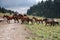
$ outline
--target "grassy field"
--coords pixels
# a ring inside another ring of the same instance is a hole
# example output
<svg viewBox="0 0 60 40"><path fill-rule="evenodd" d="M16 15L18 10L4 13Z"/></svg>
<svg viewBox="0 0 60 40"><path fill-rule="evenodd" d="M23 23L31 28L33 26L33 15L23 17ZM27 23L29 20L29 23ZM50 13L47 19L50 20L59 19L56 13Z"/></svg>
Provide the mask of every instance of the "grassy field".
<svg viewBox="0 0 60 40"><path fill-rule="evenodd" d="M27 39L31 38L31 40L60 40L60 25L52 26L47 25L49 26L44 26L46 25L39 23L41 24L36 24L34 23L33 25L27 24L26 25L27 28L31 30L32 34L36 36L32 37L26 37ZM1 12L0 15L1 16L5 15L5 14L2 14ZM60 19L56 19L59 21L60 23ZM11 15L7 13L6 14L6 15L7 15ZM29 16L31 18L34 16ZM37 17L40 18L44 18L42 17Z"/></svg>
<svg viewBox="0 0 60 40"><path fill-rule="evenodd" d="M8 13L0 13L0 17L4 16L2 15L10 15L10 16L14 14L11 14L11 15Z"/></svg>
<svg viewBox="0 0 60 40"><path fill-rule="evenodd" d="M52 26L48 26L50 25L46 26L43 24L37 24L29 25L31 24L28 25L27 23L26 27L31 30L33 35L36 35L36 37L29 37L33 40L60 40L60 25ZM60 23L60 19L56 19L59 21ZM31 17L31 16L30 15L30 17ZM40 17L39 16L39 18L40 18ZM42 17L41 16L41 18L42 18Z"/></svg>

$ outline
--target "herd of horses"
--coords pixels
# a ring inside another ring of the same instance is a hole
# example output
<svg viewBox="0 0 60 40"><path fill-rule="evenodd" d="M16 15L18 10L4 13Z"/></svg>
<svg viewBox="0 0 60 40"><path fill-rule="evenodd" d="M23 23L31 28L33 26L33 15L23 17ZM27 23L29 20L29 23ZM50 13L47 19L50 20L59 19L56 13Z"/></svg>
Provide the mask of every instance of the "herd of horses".
<svg viewBox="0 0 60 40"><path fill-rule="evenodd" d="M57 25L59 25L59 22L54 20L55 19L49 18L39 19L36 17L29 18L26 14L22 15L23 14L15 14L11 16L6 15L2 15L4 16L2 17L7 19L7 23L11 23L10 22L13 18L15 24L17 22L18 24L20 19L21 20L21 24L26 23L32 22L30 23L33 24L35 22L40 24L41 22L42 24L45 23L45 25L49 25L48 24L52 26Z"/></svg>

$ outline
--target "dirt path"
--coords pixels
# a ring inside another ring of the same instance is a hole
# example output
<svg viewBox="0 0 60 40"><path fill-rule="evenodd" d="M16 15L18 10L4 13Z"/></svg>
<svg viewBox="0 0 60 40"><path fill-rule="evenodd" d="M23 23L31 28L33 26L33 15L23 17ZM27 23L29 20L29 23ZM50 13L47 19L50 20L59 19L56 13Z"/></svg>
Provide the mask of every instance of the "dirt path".
<svg viewBox="0 0 60 40"><path fill-rule="evenodd" d="M28 35L25 29L25 25L18 23L13 23L13 21L11 21L11 24L5 23L7 22L1 23L0 24L0 40L28 40L24 37L27 37L29 34Z"/></svg>

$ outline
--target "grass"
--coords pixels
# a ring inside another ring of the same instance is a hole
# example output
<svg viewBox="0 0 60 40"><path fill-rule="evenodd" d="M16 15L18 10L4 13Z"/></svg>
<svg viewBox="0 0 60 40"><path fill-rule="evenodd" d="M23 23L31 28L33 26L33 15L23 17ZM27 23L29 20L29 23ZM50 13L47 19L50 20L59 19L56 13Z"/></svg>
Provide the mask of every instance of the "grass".
<svg viewBox="0 0 60 40"><path fill-rule="evenodd" d="M60 25L52 26L46 26L43 24L37 24L29 25L31 24L26 24L26 27L31 30L34 35L38 35L36 37L27 37L25 38L30 39L31 38L31 40L60 40ZM0 13L0 16L7 15L11 15L7 13L5 14ZM56 19L59 21L60 23L60 19ZM29 16L31 18L34 16ZM37 18L41 18L43 17L39 17Z"/></svg>
<svg viewBox="0 0 60 40"><path fill-rule="evenodd" d="M34 17L43 19L44 17L35 16L29 15L28 16L29 18L33 18Z"/></svg>
<svg viewBox="0 0 60 40"><path fill-rule="evenodd" d="M39 24L36 24L32 25L26 25L28 29L29 27L30 31L31 29L33 34L38 36L36 40L40 39L38 40L42 39L41 40L43 39L44 40L60 40L60 26L59 25L53 26L55 27L51 26L46 26L42 24L37 25Z"/></svg>
<svg viewBox="0 0 60 40"><path fill-rule="evenodd" d="M4 15L9 15L10 16L14 14L11 14L11 15L8 13L0 13L0 17L2 17Z"/></svg>
<svg viewBox="0 0 60 40"><path fill-rule="evenodd" d="M26 27L31 30L34 35L37 35L37 37L33 37L35 38L31 37L32 39L33 40L60 40L60 25L52 26L48 26L50 25L46 26L43 24L32 24L34 25L27 24ZM59 21L60 23L60 19L56 19ZM38 17L41 18L43 17ZM31 17L31 16L30 15L30 17Z"/></svg>

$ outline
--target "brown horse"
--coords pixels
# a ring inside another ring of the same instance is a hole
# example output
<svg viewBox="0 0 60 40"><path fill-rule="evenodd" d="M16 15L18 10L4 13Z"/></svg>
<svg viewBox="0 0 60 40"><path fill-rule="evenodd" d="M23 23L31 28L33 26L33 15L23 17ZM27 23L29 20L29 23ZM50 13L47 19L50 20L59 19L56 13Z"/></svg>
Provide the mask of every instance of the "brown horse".
<svg viewBox="0 0 60 40"><path fill-rule="evenodd" d="M35 22L43 23L43 20L41 19L39 19L35 17L32 18L36 21Z"/></svg>
<svg viewBox="0 0 60 40"><path fill-rule="evenodd" d="M33 25L33 18L29 18L25 13L24 16L28 17L28 22L31 22Z"/></svg>
<svg viewBox="0 0 60 40"><path fill-rule="evenodd" d="M30 21L33 25L33 19L31 18L29 18L29 23Z"/></svg>
<svg viewBox="0 0 60 40"><path fill-rule="evenodd" d="M29 22L33 23L33 20L29 18L26 14L22 15L22 14L17 15L19 16L19 20L20 18L22 23L20 24L27 23L25 22L29 23Z"/></svg>
<svg viewBox="0 0 60 40"><path fill-rule="evenodd" d="M5 15L2 17L7 19L7 23L10 23L10 20L14 19L13 18L13 17L6 15Z"/></svg>
<svg viewBox="0 0 60 40"><path fill-rule="evenodd" d="M10 23L10 19L11 21L13 18L15 24L17 20L18 24L19 23L18 16L15 14L12 16L5 15L2 17L7 19L7 23Z"/></svg>
<svg viewBox="0 0 60 40"><path fill-rule="evenodd" d="M21 22L23 22L21 24L25 22L29 23L29 17L28 16L24 16L24 14L21 18Z"/></svg>
<svg viewBox="0 0 60 40"><path fill-rule="evenodd" d="M22 19L20 18L24 16L22 14L18 14L18 19Z"/></svg>
<svg viewBox="0 0 60 40"><path fill-rule="evenodd" d="M19 16L16 14L14 14L13 17L15 24L17 20L18 24L19 22Z"/></svg>
<svg viewBox="0 0 60 40"><path fill-rule="evenodd" d="M42 20L45 21L45 25L49 24L53 26L57 24L59 24L59 22L53 21L55 20L50 18L46 18Z"/></svg>

